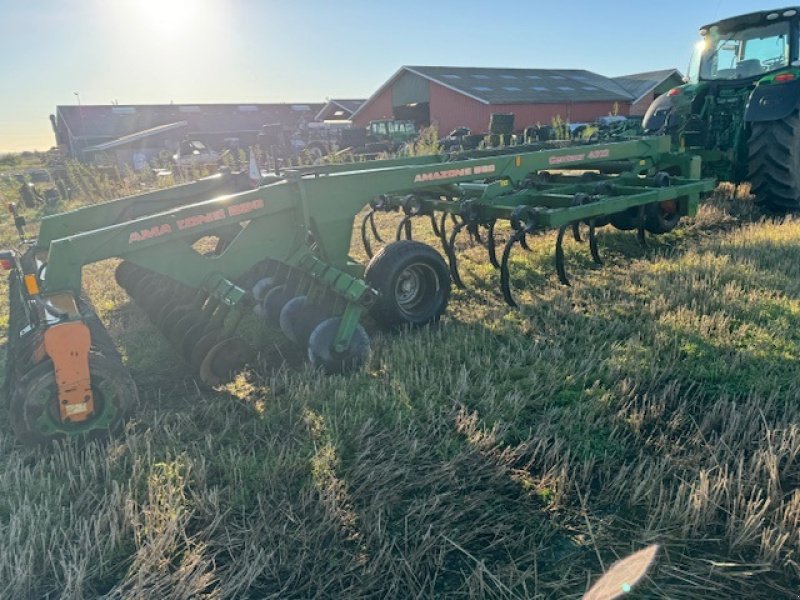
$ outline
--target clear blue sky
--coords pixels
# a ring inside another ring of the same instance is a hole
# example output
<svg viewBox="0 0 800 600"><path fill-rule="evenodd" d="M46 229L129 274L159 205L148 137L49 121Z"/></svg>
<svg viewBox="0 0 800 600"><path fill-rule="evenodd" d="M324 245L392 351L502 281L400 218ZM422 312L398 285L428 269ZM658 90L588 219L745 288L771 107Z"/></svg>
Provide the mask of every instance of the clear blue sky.
<svg viewBox="0 0 800 600"><path fill-rule="evenodd" d="M83 104L195 102L322 101L327 97L367 97L403 64L508 67L582 68L608 75L675 67L685 70L698 27L716 19L740 13L785 6L775 1L751 0L594 1L360 0L71 0L0 0L0 151L49 148L55 141L47 118L57 104L76 104L76 90Z"/></svg>

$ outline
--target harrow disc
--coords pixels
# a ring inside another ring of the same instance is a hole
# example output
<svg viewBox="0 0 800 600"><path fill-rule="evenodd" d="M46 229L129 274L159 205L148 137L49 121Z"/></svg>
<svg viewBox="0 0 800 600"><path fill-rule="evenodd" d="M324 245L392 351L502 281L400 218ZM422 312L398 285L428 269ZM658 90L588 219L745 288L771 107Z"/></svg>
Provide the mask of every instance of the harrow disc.
<svg viewBox="0 0 800 600"><path fill-rule="evenodd" d="M235 372L240 370L251 360L255 353L248 343L238 336L224 339L213 346L208 352L200 365L199 372L200 379L207 385L212 386L218 385L231 380Z"/></svg>
<svg viewBox="0 0 800 600"><path fill-rule="evenodd" d="M271 289L263 298L261 305L261 312L266 322L271 325L275 326L279 326L280 322L280 315L283 308L294 296L295 292L286 285L280 285Z"/></svg>
<svg viewBox="0 0 800 600"><path fill-rule="evenodd" d="M119 428L129 410L138 400L136 387L127 370L117 361L92 352L89 357L89 366L92 379L92 390L94 398L94 414L86 421L73 423L61 422L59 418L58 391L53 364L49 358L41 361L15 382L10 401L10 419L12 428L20 441L31 444L40 444L69 437L100 438Z"/></svg>
<svg viewBox="0 0 800 600"><path fill-rule="evenodd" d="M368 335L361 325L356 326L348 348L341 352L337 352L334 347L335 338L341 321L340 317L336 317L325 320L316 327L310 336L308 350L308 356L311 363L314 367L322 368L326 373L332 374L343 373L353 371L363 366L369 358L370 350L370 343Z"/></svg>
<svg viewBox="0 0 800 600"><path fill-rule="evenodd" d="M203 362L211 350L220 340L222 329L218 327L210 328L202 337L200 337L187 355L188 360L191 366L199 373Z"/></svg>
<svg viewBox="0 0 800 600"><path fill-rule="evenodd" d="M280 327L285 336L294 343L300 346L306 346L312 331L324 320L331 315L321 305L310 302L306 296L297 296L284 305L280 313Z"/></svg>

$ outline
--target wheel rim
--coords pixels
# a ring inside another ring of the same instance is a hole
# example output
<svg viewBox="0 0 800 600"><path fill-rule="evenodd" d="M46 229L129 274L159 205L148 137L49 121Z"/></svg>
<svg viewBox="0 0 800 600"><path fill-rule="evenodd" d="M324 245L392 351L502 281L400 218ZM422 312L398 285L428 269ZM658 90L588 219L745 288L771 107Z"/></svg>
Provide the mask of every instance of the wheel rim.
<svg viewBox="0 0 800 600"><path fill-rule="evenodd" d="M437 274L431 266L423 263L418 263L407 266L399 275L395 285L395 299L399 308L405 315L412 316L424 312L435 299L437 294L441 287Z"/></svg>

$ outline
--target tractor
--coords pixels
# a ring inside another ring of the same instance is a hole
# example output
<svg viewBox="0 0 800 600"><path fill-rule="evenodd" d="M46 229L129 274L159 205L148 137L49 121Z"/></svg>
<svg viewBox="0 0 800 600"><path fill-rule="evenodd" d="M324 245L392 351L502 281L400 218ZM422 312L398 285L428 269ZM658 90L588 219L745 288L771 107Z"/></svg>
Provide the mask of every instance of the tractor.
<svg viewBox="0 0 800 600"><path fill-rule="evenodd" d="M718 21L700 28L701 38L691 59L686 83L657 98L646 113L643 124L647 134L670 134L675 145L685 151L701 157L705 175L739 184L749 181L757 202L768 211L783 212L800 209L800 37L800 7L755 12Z"/></svg>

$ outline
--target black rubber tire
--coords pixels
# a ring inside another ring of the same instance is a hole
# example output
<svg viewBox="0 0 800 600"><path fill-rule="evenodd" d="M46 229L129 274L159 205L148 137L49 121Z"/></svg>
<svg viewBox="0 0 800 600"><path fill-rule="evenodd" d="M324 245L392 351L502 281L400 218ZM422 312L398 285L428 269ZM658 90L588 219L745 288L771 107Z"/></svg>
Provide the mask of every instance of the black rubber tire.
<svg viewBox="0 0 800 600"><path fill-rule="evenodd" d="M395 329L405 326L417 327L437 322L446 309L451 289L451 278L448 265L437 251L428 245L412 240L400 240L385 246L370 260L365 272L365 281L378 292L378 298L370 310L370 314L378 324L388 329ZM399 289L405 285L412 286L408 289Z"/></svg>
<svg viewBox="0 0 800 600"><path fill-rule="evenodd" d="M795 112L784 119L751 124L750 138L747 143L748 158L747 165L748 178L757 203L768 210L779 212L786 212L800 209L800 116Z"/></svg>
<svg viewBox="0 0 800 600"><path fill-rule="evenodd" d="M107 358L99 354L91 353L89 357L89 364L95 396L95 406L102 402L113 402L118 410L107 428L78 431L81 426L71 427L67 424L59 424L60 431L46 434L35 426L37 417L46 409L55 419L58 411L57 388L53 364L49 358L40 362L21 377L14 385L14 390L10 399L10 423L15 434L20 441L27 444L42 444L67 437L101 438L120 428L131 408L139 400L136 387L127 369L116 360ZM37 398L46 402L46 408L34 402ZM52 397L43 399L42 395Z"/></svg>
<svg viewBox="0 0 800 600"><path fill-rule="evenodd" d="M341 321L341 317L333 317L325 320L314 329L309 339L308 350L308 356L311 363L314 367L323 369L327 374L338 374L353 371L360 368L367 362L370 352L370 345L369 336L361 325L357 325L349 346L344 352L338 353L333 348L334 341Z"/></svg>
<svg viewBox="0 0 800 600"><path fill-rule="evenodd" d="M281 330L288 339L299 346L305 347L313 330L324 320L331 316L321 305L309 302L306 296L296 296L283 306L279 321Z"/></svg>
<svg viewBox="0 0 800 600"><path fill-rule="evenodd" d="M613 214L608 219L612 226L619 230L626 231L632 230L637 228L639 223L638 208L636 207L632 207L622 212Z"/></svg>
<svg viewBox="0 0 800 600"><path fill-rule="evenodd" d="M681 217L674 209L667 210L669 203L664 202L664 207L659 203L648 205L645 210L645 229L652 234L664 234L673 230L678 224Z"/></svg>
<svg viewBox="0 0 800 600"><path fill-rule="evenodd" d="M780 212L794 211L800 209L800 117L796 111L789 116L780 120L752 123L750 136L748 142L748 177L751 183L751 188L758 204L771 211Z"/></svg>

